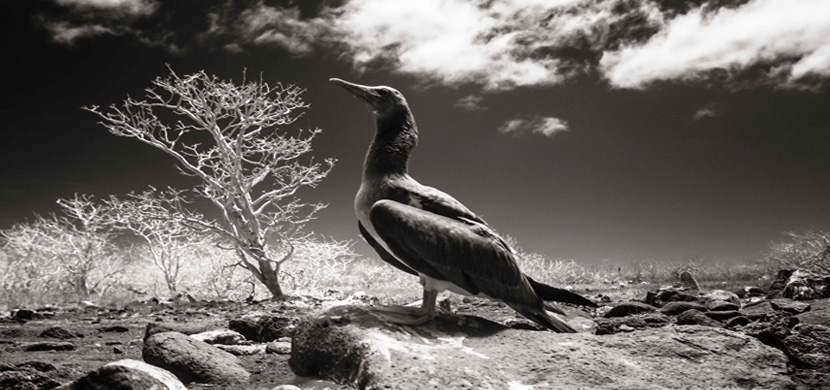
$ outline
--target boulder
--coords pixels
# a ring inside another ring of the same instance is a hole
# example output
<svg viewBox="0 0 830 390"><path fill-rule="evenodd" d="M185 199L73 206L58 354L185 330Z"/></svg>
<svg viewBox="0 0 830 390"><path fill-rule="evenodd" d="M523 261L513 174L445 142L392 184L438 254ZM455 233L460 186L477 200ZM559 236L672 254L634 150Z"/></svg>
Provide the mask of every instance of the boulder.
<svg viewBox="0 0 830 390"><path fill-rule="evenodd" d="M221 350L237 356L246 356L253 355L262 354L266 353L266 344L244 345L229 345L218 344L214 345Z"/></svg>
<svg viewBox="0 0 830 390"><path fill-rule="evenodd" d="M696 291L701 291L698 283L691 273L692 272L686 271L682 271L679 276L679 282L677 285L677 287L687 290Z"/></svg>
<svg viewBox="0 0 830 390"><path fill-rule="evenodd" d="M787 375L787 359L783 353L740 333L718 328L695 326L672 326L604 336L583 333L568 334L510 329L482 318L448 315L442 315L424 326L404 327L387 324L361 307L340 307L304 320L299 326L293 338L290 365L297 375L319 377L361 388L434 389L468 388L485 389L527 388L592 389L739 388L771 389L790 388L795 386Z"/></svg>
<svg viewBox="0 0 830 390"><path fill-rule="evenodd" d="M142 355L146 362L170 371L185 383L195 382L200 383L221 384L246 382L250 375L242 366L238 358L211 345L177 332L164 332L155 334L145 340Z"/></svg>
<svg viewBox="0 0 830 390"><path fill-rule="evenodd" d="M639 302L631 301L618 304L609 310L604 316L606 318L621 317L636 314L648 312L652 312L657 309L653 306Z"/></svg>
<svg viewBox="0 0 830 390"><path fill-rule="evenodd" d="M709 310L705 306L701 304L696 302L680 301L672 301L674 302L669 302L659 309L660 312L667 315L677 315L682 313L688 310L696 310L702 312Z"/></svg>
<svg viewBox="0 0 830 390"><path fill-rule="evenodd" d="M129 359L125 359L107 364L66 385L62 386L59 390L108 390L112 389L129 390L186 390L185 386L170 372L158 367L140 361Z"/></svg>
<svg viewBox="0 0 830 390"><path fill-rule="evenodd" d="M240 318L230 320L228 328L241 334L249 340L259 342L269 342L285 336L290 336L294 326L294 318L283 316L260 314L254 314Z"/></svg>
<svg viewBox="0 0 830 390"><path fill-rule="evenodd" d="M704 313L695 309L691 309L681 312L677 317L676 321L678 325L696 325L716 327L723 327L720 321L711 318Z"/></svg>
<svg viewBox="0 0 830 390"><path fill-rule="evenodd" d="M740 312L734 310L730 311L709 311L704 313L711 318L718 321L726 321L732 318L741 316Z"/></svg>
<svg viewBox="0 0 830 390"><path fill-rule="evenodd" d="M805 324L800 324L794 327L790 335L783 339L783 344L786 350L799 366L809 368L819 368L826 369L830 368L830 328L821 325Z"/></svg>
<svg viewBox="0 0 830 390"><path fill-rule="evenodd" d="M646 303L656 307L661 307L668 302L680 301L695 302L699 300L696 292L689 292L671 287L664 287L655 292L649 292L646 297Z"/></svg>

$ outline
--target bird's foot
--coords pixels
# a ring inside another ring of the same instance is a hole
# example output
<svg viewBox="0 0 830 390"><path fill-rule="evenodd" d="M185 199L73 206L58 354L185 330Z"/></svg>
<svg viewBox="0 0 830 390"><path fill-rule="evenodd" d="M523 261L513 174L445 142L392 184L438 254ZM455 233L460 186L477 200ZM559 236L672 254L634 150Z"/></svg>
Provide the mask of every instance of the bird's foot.
<svg viewBox="0 0 830 390"><path fill-rule="evenodd" d="M428 311L421 307L397 306L374 307L372 310L373 313L385 321L391 323L399 325L420 325L430 321L437 316L437 313Z"/></svg>

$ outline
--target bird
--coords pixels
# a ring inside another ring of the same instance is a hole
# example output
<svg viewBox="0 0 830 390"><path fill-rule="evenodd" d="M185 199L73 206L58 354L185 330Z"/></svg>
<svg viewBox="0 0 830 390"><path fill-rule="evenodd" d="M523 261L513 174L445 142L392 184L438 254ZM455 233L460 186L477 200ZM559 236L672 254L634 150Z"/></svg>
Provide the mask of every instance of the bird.
<svg viewBox="0 0 830 390"><path fill-rule="evenodd" d="M503 302L523 316L555 332L572 333L577 331L557 314L564 312L544 302L553 300L596 308L595 302L574 293L538 282L520 270L517 260L518 253L480 217L452 196L435 188L422 185L408 174L408 162L411 153L418 143L419 131L412 112L403 94L389 86L365 86L332 77L329 81L346 90L372 110L375 118L375 134L365 157L361 183L354 202L359 232L384 261L404 272L417 276L423 287L423 299L420 307L400 306L378 307L376 313L389 322L404 325L421 325L437 317L435 306L438 292L446 291Z"/></svg>

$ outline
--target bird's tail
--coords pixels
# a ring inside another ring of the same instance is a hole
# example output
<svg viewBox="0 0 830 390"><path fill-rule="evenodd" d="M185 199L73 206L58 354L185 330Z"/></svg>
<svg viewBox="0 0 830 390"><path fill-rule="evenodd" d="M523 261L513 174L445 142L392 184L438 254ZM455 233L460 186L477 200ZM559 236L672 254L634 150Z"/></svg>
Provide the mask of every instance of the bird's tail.
<svg viewBox="0 0 830 390"><path fill-rule="evenodd" d="M595 303L590 300L579 295L566 290L557 288L541 283L537 282L531 278L526 276L531 286L538 296L545 301L554 301L574 304L591 307L598 307Z"/></svg>

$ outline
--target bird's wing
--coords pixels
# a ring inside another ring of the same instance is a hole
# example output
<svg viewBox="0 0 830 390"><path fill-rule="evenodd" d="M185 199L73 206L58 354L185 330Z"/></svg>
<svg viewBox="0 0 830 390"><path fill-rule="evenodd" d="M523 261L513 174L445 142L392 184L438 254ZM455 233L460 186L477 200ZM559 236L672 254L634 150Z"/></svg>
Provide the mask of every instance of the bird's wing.
<svg viewBox="0 0 830 390"><path fill-rule="evenodd" d="M409 267L399 261L392 255L385 250L382 245L379 244L364 227L362 223L358 222L359 231L366 241L380 256L384 261L407 273L418 276L418 273L414 271Z"/></svg>
<svg viewBox="0 0 830 390"><path fill-rule="evenodd" d="M370 219L377 233L393 254L415 270L437 279L449 281L474 295L482 293L490 297L510 303L531 307L540 307L541 301L519 269L512 253L491 229L482 223L462 218L452 218L392 200L381 200L374 204L370 213Z"/></svg>
<svg viewBox="0 0 830 390"><path fill-rule="evenodd" d="M424 186L412 180L395 181L391 186L392 199L402 203L450 218L457 219L461 218L486 225L485 221L466 207L452 196L432 187Z"/></svg>

